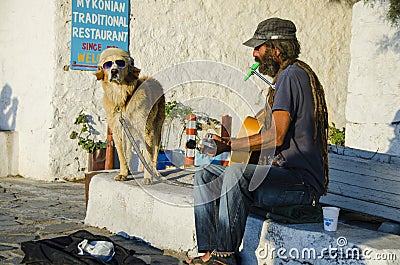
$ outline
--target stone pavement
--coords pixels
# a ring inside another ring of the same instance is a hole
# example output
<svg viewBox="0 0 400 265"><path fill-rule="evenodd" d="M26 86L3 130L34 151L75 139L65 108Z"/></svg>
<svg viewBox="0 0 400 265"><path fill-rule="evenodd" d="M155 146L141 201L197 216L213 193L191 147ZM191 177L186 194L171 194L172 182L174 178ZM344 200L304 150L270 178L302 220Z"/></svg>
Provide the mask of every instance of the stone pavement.
<svg viewBox="0 0 400 265"><path fill-rule="evenodd" d="M152 247L140 240L129 240L111 233L104 229L87 226L83 223L85 216L85 191L83 183L77 183L58 181L60 182L45 182L22 178L12 177L0 179L0 264L18 264L22 261L24 254L20 248L20 243L25 241L52 238L67 235L82 229L86 230L94 234L107 236L119 244L129 249L134 249L137 255L141 255L143 260L151 264L182 264L181 260L185 258L185 253L177 253L170 251L165 251Z"/></svg>

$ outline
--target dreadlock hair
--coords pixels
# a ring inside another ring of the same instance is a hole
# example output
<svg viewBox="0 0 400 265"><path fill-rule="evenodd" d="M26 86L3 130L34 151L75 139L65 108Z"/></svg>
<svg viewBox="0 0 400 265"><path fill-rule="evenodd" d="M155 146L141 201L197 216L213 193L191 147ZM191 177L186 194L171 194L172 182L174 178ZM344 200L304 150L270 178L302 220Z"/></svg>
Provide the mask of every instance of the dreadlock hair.
<svg viewBox="0 0 400 265"><path fill-rule="evenodd" d="M297 59L300 53L300 45L297 39L290 40L275 40L267 41L266 45L270 47L275 47L280 50L280 56L283 62L273 81L274 84L280 73L290 65L295 64L304 70L308 75L310 79L310 83L312 90L312 94L314 105L314 128L313 139L321 148L323 154L324 170L325 184L324 182L325 194L326 194L329 181L328 152L328 114L323 87L314 71L304 62ZM274 90L270 87L267 97L268 97L267 101L271 109L274 101Z"/></svg>
<svg viewBox="0 0 400 265"><path fill-rule="evenodd" d="M301 49L300 44L297 39L291 39L287 40L268 40L264 43L269 47L274 47L280 50L280 56L284 62L288 60L292 62L296 59L297 59L300 53Z"/></svg>

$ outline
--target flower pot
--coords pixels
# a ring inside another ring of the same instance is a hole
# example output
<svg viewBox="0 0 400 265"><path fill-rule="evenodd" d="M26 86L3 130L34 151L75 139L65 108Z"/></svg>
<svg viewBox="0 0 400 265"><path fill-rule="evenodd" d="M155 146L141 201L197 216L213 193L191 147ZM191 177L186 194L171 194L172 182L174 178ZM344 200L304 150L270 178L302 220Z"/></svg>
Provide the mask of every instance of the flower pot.
<svg viewBox="0 0 400 265"><path fill-rule="evenodd" d="M95 152L89 154L88 161L88 171L94 171L103 170L105 169L106 153L106 149L104 148L100 149L98 149L94 151Z"/></svg>

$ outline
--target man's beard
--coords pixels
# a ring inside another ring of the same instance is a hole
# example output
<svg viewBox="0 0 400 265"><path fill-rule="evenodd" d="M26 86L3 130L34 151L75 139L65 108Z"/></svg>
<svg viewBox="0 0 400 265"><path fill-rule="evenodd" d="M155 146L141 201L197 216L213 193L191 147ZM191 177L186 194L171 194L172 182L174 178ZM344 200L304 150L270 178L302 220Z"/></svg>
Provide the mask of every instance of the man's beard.
<svg viewBox="0 0 400 265"><path fill-rule="evenodd" d="M259 57L254 59L258 62L260 62L259 71L261 73L265 75L267 75L273 78L275 77L278 72L280 68L280 64L267 54L264 54L260 61Z"/></svg>

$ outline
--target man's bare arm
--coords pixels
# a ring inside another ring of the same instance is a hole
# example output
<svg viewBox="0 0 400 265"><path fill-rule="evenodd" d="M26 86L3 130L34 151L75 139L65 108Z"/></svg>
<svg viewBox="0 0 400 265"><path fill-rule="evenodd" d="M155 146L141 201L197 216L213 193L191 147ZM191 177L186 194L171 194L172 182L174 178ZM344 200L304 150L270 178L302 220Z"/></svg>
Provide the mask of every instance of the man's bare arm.
<svg viewBox="0 0 400 265"><path fill-rule="evenodd" d="M272 113L273 117L272 124L271 128L260 133L249 137L237 138L232 138L230 144L232 150L245 150L256 151L267 148L272 148L282 145L290 124L290 116L288 112L283 110L277 110Z"/></svg>

